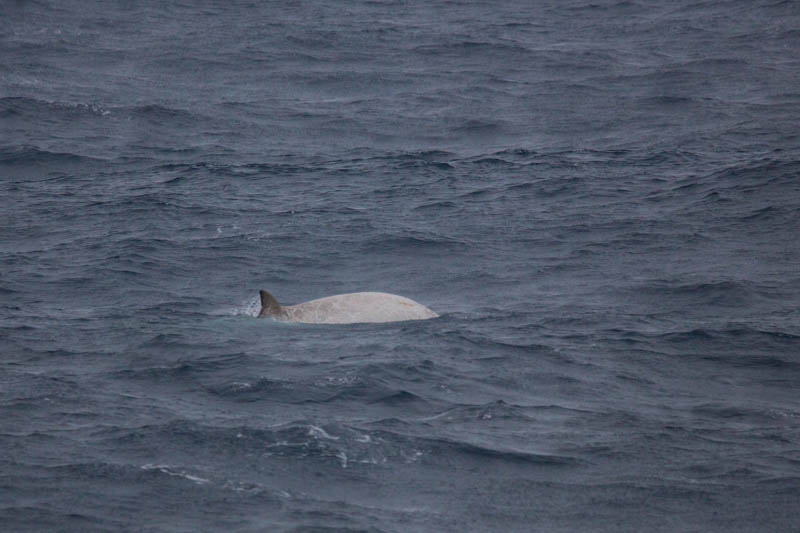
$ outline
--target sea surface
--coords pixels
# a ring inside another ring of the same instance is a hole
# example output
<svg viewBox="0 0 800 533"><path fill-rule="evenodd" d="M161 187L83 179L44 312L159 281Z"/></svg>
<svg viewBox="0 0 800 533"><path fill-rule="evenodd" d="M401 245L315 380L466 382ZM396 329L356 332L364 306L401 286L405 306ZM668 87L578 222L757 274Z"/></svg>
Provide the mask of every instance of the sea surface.
<svg viewBox="0 0 800 533"><path fill-rule="evenodd" d="M0 531L142 531L146 532L241 531L459 532L800 531L800 4L794 0L655 1L291 0L285 2L4 0L0 2ZM436 319L381 324L305 325L257 318L259 288L288 305L348 291L382 291L410 297L442 315Z"/></svg>

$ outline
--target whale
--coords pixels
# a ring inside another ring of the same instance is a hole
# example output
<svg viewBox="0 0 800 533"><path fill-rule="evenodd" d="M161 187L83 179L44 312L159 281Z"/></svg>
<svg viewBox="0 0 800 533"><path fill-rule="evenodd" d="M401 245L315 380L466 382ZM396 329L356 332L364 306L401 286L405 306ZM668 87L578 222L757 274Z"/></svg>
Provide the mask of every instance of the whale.
<svg viewBox="0 0 800 533"><path fill-rule="evenodd" d="M258 316L262 318L267 317L283 321L313 324L338 324L390 322L431 319L439 316L429 308L406 297L382 292L361 292L333 295L294 305L282 306L268 291L260 290L261 310Z"/></svg>

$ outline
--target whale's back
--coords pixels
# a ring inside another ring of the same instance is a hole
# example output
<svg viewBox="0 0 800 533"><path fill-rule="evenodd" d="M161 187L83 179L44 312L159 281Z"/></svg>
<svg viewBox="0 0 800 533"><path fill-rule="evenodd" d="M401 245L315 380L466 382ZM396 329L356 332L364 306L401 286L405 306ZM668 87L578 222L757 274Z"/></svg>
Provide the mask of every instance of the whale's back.
<svg viewBox="0 0 800 533"><path fill-rule="evenodd" d="M283 306L280 318L294 322L335 324L373 322L387 322L428 319L437 317L437 314L425 306L403 296L378 292L357 292L326 297L291 306Z"/></svg>

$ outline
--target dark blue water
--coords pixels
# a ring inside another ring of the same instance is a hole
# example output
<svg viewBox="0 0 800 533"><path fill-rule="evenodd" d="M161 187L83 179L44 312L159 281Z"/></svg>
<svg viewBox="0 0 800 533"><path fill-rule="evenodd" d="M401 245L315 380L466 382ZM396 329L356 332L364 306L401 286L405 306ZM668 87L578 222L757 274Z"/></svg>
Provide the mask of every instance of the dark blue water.
<svg viewBox="0 0 800 533"><path fill-rule="evenodd" d="M0 530L16 531L796 531L800 526L800 9L796 1L482 1L101 2L5 0L0 9ZM344 292L378 290L413 298L443 315L430 321L332 326L289 324L255 318L262 287L287 304Z"/></svg>

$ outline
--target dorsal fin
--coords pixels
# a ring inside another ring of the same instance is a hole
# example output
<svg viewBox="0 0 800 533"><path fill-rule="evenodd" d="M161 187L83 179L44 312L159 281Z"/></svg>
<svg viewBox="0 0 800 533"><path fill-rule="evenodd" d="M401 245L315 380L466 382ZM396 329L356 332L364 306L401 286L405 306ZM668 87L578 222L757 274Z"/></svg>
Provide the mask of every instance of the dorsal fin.
<svg viewBox="0 0 800 533"><path fill-rule="evenodd" d="M264 290L259 290L262 308L260 312L259 317L279 315L282 310L280 305L276 299L268 292Z"/></svg>

